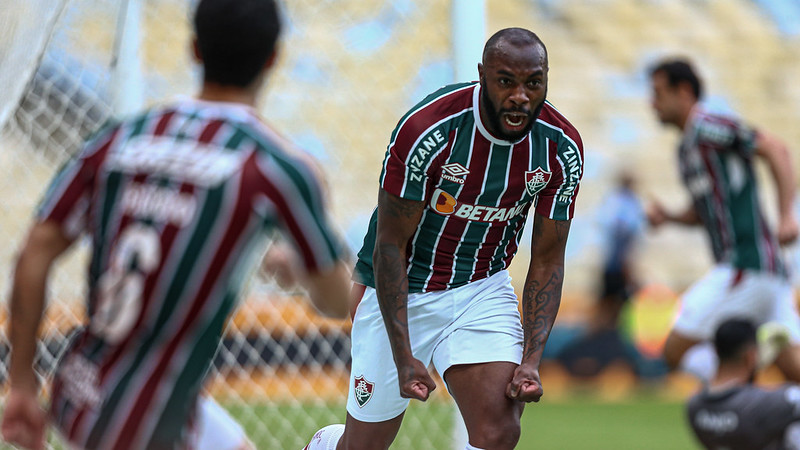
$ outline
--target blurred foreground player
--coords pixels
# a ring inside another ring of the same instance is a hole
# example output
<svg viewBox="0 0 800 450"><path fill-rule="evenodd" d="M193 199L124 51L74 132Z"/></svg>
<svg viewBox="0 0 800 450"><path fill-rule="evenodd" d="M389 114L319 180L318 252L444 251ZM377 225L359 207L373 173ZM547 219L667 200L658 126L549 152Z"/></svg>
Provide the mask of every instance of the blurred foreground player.
<svg viewBox="0 0 800 450"><path fill-rule="evenodd" d="M583 167L583 146L577 130L547 101L548 59L544 43L530 30L511 28L499 31L487 41L478 71L480 81L446 86L428 96L404 115L391 136L380 179L378 202L355 269L363 284L352 327L352 364L345 425L328 426L316 434L307 448L386 449L394 441L410 398L425 401L437 385L427 370L431 362L444 379L461 412L469 435L468 448L512 449L520 437L520 418L525 402L538 401L543 392L539 375L540 359L559 307L564 273L564 253ZM531 259L522 299L522 320L507 268L514 255L530 210L534 215L531 245Z"/></svg>
<svg viewBox="0 0 800 450"><path fill-rule="evenodd" d="M751 321L742 319L729 319L722 323L716 331L713 341L719 360L718 370L706 388L689 400L687 411L690 425L699 441L708 449L742 450L759 449L800 449L798 430L800 426L800 385L787 384L775 389L764 389L753 384L760 359L756 328Z"/></svg>
<svg viewBox="0 0 800 450"><path fill-rule="evenodd" d="M670 222L686 225L702 225L708 233L716 265L712 270L688 289L681 300L681 308L665 344L664 357L672 369L681 366L691 371L691 357L682 362L689 348L709 339L722 320L736 316L747 317L758 325L771 321L782 323L789 329L794 345L784 350L775 362L789 379L800 380L800 321L780 246L794 241L798 234L798 224L793 211L795 184L792 162L785 144L771 135L743 124L739 119L708 113L699 104L702 94L702 83L691 65L684 60L664 60L651 70L652 105L661 122L679 129L682 134L678 150L678 158L681 177L691 196L692 204L679 213L668 212L657 202L649 207L648 218L654 228ZM754 166L755 157L764 158L776 185L779 222L775 234L769 227L762 212ZM710 375L700 373L702 379Z"/></svg>
<svg viewBox="0 0 800 450"><path fill-rule="evenodd" d="M267 232L279 228L296 249L307 272L305 283L314 305L325 315L346 317L351 280L346 264L340 260L344 247L330 227L319 182L308 165L293 155L287 144L259 120L253 107L273 61L280 28L279 14L273 0L201 0L195 12L195 53L203 63L204 79L199 98L149 110L129 120L107 126L86 144L78 156L64 167L47 191L17 262L11 301L10 339L11 343L10 388L1 425L4 439L25 447L42 448L47 418L76 449L178 449L199 447L194 429L199 391L227 319ZM39 388L33 366L37 333L45 301L47 275L53 261L84 232L92 239L92 259L89 267L88 324L72 341L54 373L49 419L37 404Z"/></svg>

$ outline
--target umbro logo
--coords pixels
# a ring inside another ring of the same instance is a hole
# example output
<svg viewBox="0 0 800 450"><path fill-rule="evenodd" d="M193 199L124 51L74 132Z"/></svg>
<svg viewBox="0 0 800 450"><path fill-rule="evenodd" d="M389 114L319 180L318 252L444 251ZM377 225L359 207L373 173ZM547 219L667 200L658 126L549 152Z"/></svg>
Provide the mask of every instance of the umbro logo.
<svg viewBox="0 0 800 450"><path fill-rule="evenodd" d="M465 167L458 163L451 163L442 166L442 179L460 184L464 184L465 180L462 177L470 173Z"/></svg>

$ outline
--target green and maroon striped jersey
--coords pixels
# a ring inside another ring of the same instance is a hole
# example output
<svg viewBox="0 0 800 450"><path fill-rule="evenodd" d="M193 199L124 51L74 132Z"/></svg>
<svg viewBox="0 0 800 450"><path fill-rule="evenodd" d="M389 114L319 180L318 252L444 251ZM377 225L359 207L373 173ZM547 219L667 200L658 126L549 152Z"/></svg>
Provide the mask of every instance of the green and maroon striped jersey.
<svg viewBox="0 0 800 450"><path fill-rule="evenodd" d="M66 437L82 448L184 448L197 396L240 288L256 262L258 242L277 229L294 245L309 272L332 268L344 249L326 217L321 186L311 170L285 141L259 120L252 109L243 105L187 100L174 105L152 109L132 119L105 127L56 177L41 204L37 220L58 223L69 237L85 233L91 238L92 255L88 276L88 325L72 342L59 366L54 382L51 414Z"/></svg>
<svg viewBox="0 0 800 450"><path fill-rule="evenodd" d="M430 95L403 116L392 134L386 154L380 179L381 188L402 198L425 202L426 206L417 230L409 243L407 267L410 292L438 291L452 289L489 276L507 267L516 253L529 209L533 204L537 213L555 220L572 219L580 180L583 172L583 145L578 131L547 101L530 133L518 142L508 142L492 136L481 121L479 110L480 85L474 82L446 86ZM356 274L362 283L375 287L372 262L378 212L374 212L356 266Z"/></svg>
<svg viewBox="0 0 800 450"><path fill-rule="evenodd" d="M752 269L781 274L786 273L777 241L766 222L760 206L757 182L752 162L755 150L756 131L735 119L711 114L695 108L689 119L678 152L679 166L682 179L692 198L693 204L708 234L715 260L719 263L726 263L740 269Z"/></svg>

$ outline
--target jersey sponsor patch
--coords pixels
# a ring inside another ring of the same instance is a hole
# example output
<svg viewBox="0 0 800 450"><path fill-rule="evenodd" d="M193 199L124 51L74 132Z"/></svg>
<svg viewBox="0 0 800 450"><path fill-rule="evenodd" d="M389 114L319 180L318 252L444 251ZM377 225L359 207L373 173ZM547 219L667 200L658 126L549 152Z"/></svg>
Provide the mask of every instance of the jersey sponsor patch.
<svg viewBox="0 0 800 450"><path fill-rule="evenodd" d="M355 378L354 392L356 401L359 407L363 408L371 399L374 391L375 384L365 379L366 378L362 375Z"/></svg>
<svg viewBox="0 0 800 450"><path fill-rule="evenodd" d="M519 215L524 211L526 203L523 203L510 208L476 205L472 205L460 202L447 192L441 189L437 188L431 197L430 206L436 213L446 216L452 215L466 220L491 223L505 222Z"/></svg>
<svg viewBox="0 0 800 450"><path fill-rule="evenodd" d="M542 167L538 167L533 171L525 171L525 185L528 193L533 196L546 186L550 180L552 173L541 168Z"/></svg>

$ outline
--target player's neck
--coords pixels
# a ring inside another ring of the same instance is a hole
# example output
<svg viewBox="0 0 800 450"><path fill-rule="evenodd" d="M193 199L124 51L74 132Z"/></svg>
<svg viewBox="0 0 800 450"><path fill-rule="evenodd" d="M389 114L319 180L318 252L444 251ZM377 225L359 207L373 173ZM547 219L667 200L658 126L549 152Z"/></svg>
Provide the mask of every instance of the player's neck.
<svg viewBox="0 0 800 450"><path fill-rule="evenodd" d="M751 372L748 368L740 366L731 367L723 365L719 367L717 374L709 383L709 389L717 391L740 385L746 384L750 382L750 376Z"/></svg>
<svg viewBox="0 0 800 450"><path fill-rule="evenodd" d="M696 103L692 103L688 108L687 107L675 123L682 132L686 131L686 129L689 119L692 115L695 108Z"/></svg>
<svg viewBox="0 0 800 450"><path fill-rule="evenodd" d="M250 88L244 88L233 86L223 85L216 83L205 82L198 96L199 99L214 102L239 103L254 107L256 102L257 94L257 90Z"/></svg>

